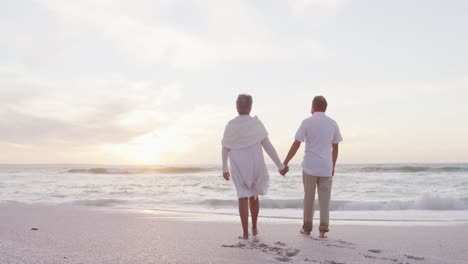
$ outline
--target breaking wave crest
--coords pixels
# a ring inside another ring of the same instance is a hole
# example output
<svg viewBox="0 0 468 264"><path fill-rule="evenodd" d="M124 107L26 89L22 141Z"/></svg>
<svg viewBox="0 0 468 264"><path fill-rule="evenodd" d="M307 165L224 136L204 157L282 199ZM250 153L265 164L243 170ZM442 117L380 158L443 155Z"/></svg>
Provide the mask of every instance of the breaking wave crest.
<svg viewBox="0 0 468 264"><path fill-rule="evenodd" d="M350 172L379 173L393 172L398 173L417 173L424 172L441 173L464 172L468 172L468 167L464 166L443 166L439 167L435 166L367 166L369 167L349 168L343 169Z"/></svg>
<svg viewBox="0 0 468 264"><path fill-rule="evenodd" d="M162 167L150 168L144 167L146 168L98 168L76 169L71 169L66 172L69 173L77 173L100 174L138 174L159 173L166 173L170 174L181 173L196 173L213 170L212 169L199 167Z"/></svg>

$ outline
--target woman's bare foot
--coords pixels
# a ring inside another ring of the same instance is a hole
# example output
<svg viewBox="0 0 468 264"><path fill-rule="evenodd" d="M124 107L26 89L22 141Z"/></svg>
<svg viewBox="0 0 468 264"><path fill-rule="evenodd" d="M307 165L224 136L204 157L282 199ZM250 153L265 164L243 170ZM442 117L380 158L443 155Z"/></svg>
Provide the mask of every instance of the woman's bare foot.
<svg viewBox="0 0 468 264"><path fill-rule="evenodd" d="M242 234L244 235L237 237L240 239L244 240L248 240L249 238L249 234Z"/></svg>
<svg viewBox="0 0 468 264"><path fill-rule="evenodd" d="M326 234L325 236L326 232L320 231L320 232L319 238L323 238L321 239L326 238L327 238Z"/></svg>
<svg viewBox="0 0 468 264"><path fill-rule="evenodd" d="M257 236L259 232L258 233L258 228L254 227L256 228L252 228L252 234L253 236Z"/></svg>
<svg viewBox="0 0 468 264"><path fill-rule="evenodd" d="M306 231L303 229L301 229L300 232L300 234L308 236L312 235L311 234L311 232Z"/></svg>

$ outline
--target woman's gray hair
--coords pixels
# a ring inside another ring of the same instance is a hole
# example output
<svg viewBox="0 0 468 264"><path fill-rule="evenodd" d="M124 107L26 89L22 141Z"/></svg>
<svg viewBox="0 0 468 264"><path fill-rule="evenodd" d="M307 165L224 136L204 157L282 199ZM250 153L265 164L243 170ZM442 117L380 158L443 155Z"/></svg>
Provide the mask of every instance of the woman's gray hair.
<svg viewBox="0 0 468 264"><path fill-rule="evenodd" d="M238 97L236 102L237 108L239 114L250 114L250 112L252 108L253 100L251 95L245 94L240 94Z"/></svg>

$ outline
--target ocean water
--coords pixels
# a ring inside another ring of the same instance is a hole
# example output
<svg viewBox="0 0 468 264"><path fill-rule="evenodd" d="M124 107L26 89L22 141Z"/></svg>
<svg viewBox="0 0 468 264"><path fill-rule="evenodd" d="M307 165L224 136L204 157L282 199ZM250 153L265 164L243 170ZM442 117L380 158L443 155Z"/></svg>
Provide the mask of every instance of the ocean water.
<svg viewBox="0 0 468 264"><path fill-rule="evenodd" d="M0 165L0 202L9 202L51 204L70 204L89 206L192 212L205 212L221 214L237 214L237 199L233 184L223 180L219 166L141 167L121 166L56 165ZM398 221L468 221L468 164L360 164L358 165L338 165L334 179L331 208L331 218L339 220ZM290 173L284 178L278 174L274 168L270 166L270 186L269 193L261 198L261 216L280 218L302 218L303 191L301 169L298 165L291 167Z"/></svg>

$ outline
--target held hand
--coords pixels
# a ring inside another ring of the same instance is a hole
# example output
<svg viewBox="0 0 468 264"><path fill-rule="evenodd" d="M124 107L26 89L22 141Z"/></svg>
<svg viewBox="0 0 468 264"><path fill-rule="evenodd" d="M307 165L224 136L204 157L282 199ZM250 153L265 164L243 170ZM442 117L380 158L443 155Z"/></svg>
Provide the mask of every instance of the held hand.
<svg viewBox="0 0 468 264"><path fill-rule="evenodd" d="M223 172L223 178L227 181L229 181L230 177L230 173L229 172L225 172L224 174Z"/></svg>
<svg viewBox="0 0 468 264"><path fill-rule="evenodd" d="M284 166L286 167L282 170L279 170L279 173L283 176L285 176L289 171L289 167L288 166Z"/></svg>

